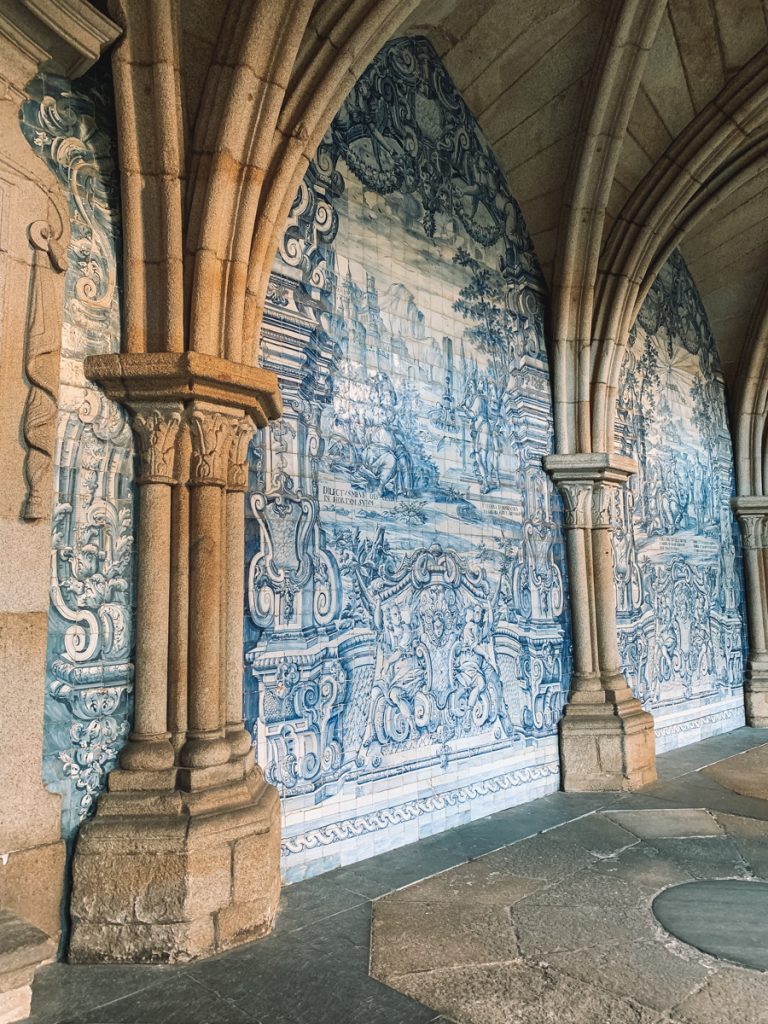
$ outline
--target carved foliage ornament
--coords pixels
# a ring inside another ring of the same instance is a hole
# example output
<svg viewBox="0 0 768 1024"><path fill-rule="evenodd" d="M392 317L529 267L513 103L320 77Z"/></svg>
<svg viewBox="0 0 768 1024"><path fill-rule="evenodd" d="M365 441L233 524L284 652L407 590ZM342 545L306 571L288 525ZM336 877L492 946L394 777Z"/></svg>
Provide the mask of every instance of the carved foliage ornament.
<svg viewBox="0 0 768 1024"><path fill-rule="evenodd" d="M140 463L139 483L175 483L174 465L175 457L175 443L182 416L182 407L179 403L173 405L137 409L132 418L132 426L137 440Z"/></svg>
<svg viewBox="0 0 768 1024"><path fill-rule="evenodd" d="M190 436L192 447L190 473L190 485L212 485L227 486L228 472L233 435L237 429L239 421L235 417L216 411L196 409L189 415Z"/></svg>
<svg viewBox="0 0 768 1024"><path fill-rule="evenodd" d="M576 482L559 482L558 486L563 498L564 508L564 525L568 528L590 528L592 524L592 485L591 481L578 481Z"/></svg>

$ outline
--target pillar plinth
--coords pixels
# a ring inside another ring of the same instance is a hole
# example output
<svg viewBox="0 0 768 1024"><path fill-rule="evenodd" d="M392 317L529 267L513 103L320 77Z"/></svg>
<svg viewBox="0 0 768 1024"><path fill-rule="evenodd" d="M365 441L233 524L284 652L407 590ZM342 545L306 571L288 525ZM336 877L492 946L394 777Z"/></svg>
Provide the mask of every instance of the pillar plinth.
<svg viewBox="0 0 768 1024"><path fill-rule="evenodd" d="M633 694L621 670L616 623L616 602L611 545L613 495L616 488L624 486L636 467L631 459L607 454L580 454L546 456L545 467L563 495L573 635L573 671L571 689L560 726L561 785L567 791L632 790L656 779L654 722Z"/></svg>
<svg viewBox="0 0 768 1024"><path fill-rule="evenodd" d="M278 794L257 768L242 717L243 520L247 446L254 429L280 413L275 375L192 353L91 357L86 366L88 375L131 411L141 455L135 721L131 737L91 820L81 828L73 864L71 961L169 963L209 955L269 932L278 906L280 882L280 823Z"/></svg>
<svg viewBox="0 0 768 1024"><path fill-rule="evenodd" d="M733 498L732 504L741 528L748 625L749 651L744 678L745 717L747 725L762 728L768 727L768 497L755 496Z"/></svg>

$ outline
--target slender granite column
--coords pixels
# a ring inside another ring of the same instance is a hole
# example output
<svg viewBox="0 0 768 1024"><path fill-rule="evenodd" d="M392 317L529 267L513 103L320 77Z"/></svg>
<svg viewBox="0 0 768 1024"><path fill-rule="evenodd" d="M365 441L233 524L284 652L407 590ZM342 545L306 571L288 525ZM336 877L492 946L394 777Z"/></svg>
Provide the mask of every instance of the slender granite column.
<svg viewBox="0 0 768 1024"><path fill-rule="evenodd" d="M248 417L243 417L236 426L229 460L225 518L226 553L225 590L224 674L226 701L226 735L232 758L249 757L252 749L252 740L243 723L243 639L245 526L244 511L244 497L248 484L248 446L255 429L253 421Z"/></svg>
<svg viewBox="0 0 768 1024"><path fill-rule="evenodd" d="M166 770L165 778L153 777L154 784L174 785L174 753L168 729L167 690L169 619L169 594L171 551L171 490L176 481L174 476L175 446L184 407L179 402L156 406L138 405L133 408L131 422L137 442L140 466L137 482L139 494L139 520L133 729L120 756L120 765L123 770L156 772Z"/></svg>
<svg viewBox="0 0 768 1024"><path fill-rule="evenodd" d="M616 600L611 541L613 500L616 488L623 486L635 469L634 461L618 455L599 454L549 455L544 464L564 498L573 639L574 674L571 692L560 725L560 751L563 789L579 791L635 789L656 779L654 720L633 695L621 670L616 626Z"/></svg>
<svg viewBox="0 0 768 1024"><path fill-rule="evenodd" d="M767 549L768 545L768 497L735 497L732 503L741 527L749 640L749 651L744 680L745 711L747 724L756 727L768 727L768 599Z"/></svg>
<svg viewBox="0 0 768 1024"><path fill-rule="evenodd" d="M209 768L229 762L231 750L225 736L225 723L222 713L222 594L226 560L222 532L223 510L233 429L237 421L232 417L195 402L188 417L192 447L190 475L189 629L188 720L187 739L180 753L180 763L187 768Z"/></svg>

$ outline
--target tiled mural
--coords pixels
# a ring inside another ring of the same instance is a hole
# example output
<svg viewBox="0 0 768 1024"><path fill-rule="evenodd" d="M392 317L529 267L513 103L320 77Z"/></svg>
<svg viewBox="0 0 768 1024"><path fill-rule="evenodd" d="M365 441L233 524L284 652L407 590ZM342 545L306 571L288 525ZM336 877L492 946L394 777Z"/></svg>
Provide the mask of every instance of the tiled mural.
<svg viewBox="0 0 768 1024"><path fill-rule="evenodd" d="M701 301L682 257L676 251L666 263L643 304L626 353L619 392L616 434L617 449L637 459L638 471L616 511L621 525L613 537L620 647L624 669L637 696L655 716L658 752L744 724L742 685L745 638L739 537L729 505L734 491L733 459L723 382L714 341Z"/></svg>
<svg viewBox="0 0 768 1024"><path fill-rule="evenodd" d="M283 794L285 874L289 882L556 789L558 781L556 728L568 683L569 654L560 506L540 462L552 445L551 401L543 328L544 286L522 216L483 137L434 51L425 39L402 39L385 46L340 109L301 185L271 278L262 344L263 363L280 374L286 414L252 446L251 489L247 504L246 716L268 778Z"/></svg>
<svg viewBox="0 0 768 1024"><path fill-rule="evenodd" d="M71 239L68 251L55 469L49 629L46 684L44 778L50 788L63 794L63 830L71 836L83 818L88 815L129 729L132 681L132 570L133 520L131 431L121 410L84 379L83 364L86 355L120 350L120 317L118 280L120 243L114 121L108 60L78 82L43 74L32 82L22 110L22 128L30 144L56 174L68 199L71 218Z"/></svg>

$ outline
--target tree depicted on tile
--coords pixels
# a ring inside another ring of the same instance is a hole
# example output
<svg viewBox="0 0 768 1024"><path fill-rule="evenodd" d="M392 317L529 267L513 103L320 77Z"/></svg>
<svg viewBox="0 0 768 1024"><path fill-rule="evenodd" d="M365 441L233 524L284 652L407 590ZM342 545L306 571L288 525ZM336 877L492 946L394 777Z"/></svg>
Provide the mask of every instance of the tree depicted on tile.
<svg viewBox="0 0 768 1024"><path fill-rule="evenodd" d="M118 272L120 248L118 186L110 69L107 61L76 82L43 73L31 83L21 112L22 128L31 146L57 175L68 198L71 220L61 353L59 405L54 466L54 502L45 717L44 781L63 796L63 830L69 836L91 810L129 730L131 708L133 628L133 452L131 432L123 410L84 379L83 362L88 354L120 351Z"/></svg>
<svg viewBox="0 0 768 1024"><path fill-rule="evenodd" d="M724 386L713 335L693 281L679 252L674 252L662 269L641 308L624 361L617 408L616 441L619 450L637 459L638 471L623 496L613 540L620 642L624 670L636 694L656 719L658 751L737 727L744 722L742 687L745 639L740 541L729 504L734 491L733 455L727 418Z"/></svg>
<svg viewBox="0 0 768 1024"><path fill-rule="evenodd" d="M569 664L561 506L542 468L542 457L552 450L552 414L543 321L546 291L523 219L487 143L429 42L414 38L391 41L376 57L335 118L299 189L271 278L261 344L263 365L279 373L286 415L253 441L247 514L246 715L263 766L284 797L285 872L290 879L360 857L552 790L558 781L556 729L568 684Z"/></svg>

